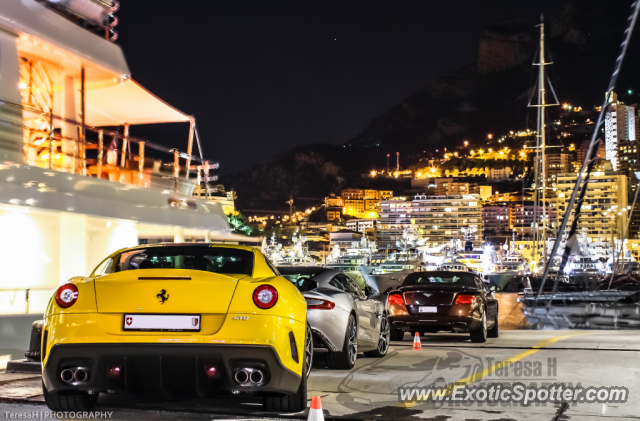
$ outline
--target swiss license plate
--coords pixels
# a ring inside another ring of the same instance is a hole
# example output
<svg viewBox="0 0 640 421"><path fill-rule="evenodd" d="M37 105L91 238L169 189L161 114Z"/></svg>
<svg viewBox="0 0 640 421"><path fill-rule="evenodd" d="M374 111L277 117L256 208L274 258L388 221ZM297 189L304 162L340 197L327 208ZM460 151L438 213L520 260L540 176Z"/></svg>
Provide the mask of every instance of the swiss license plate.
<svg viewBox="0 0 640 421"><path fill-rule="evenodd" d="M419 306L419 313L437 313L437 307L435 306Z"/></svg>
<svg viewBox="0 0 640 421"><path fill-rule="evenodd" d="M178 315L174 314L169 315L151 314L125 314L123 321L123 329L126 331L160 331L177 332L186 331L199 332L201 328L201 315L188 315L182 314Z"/></svg>

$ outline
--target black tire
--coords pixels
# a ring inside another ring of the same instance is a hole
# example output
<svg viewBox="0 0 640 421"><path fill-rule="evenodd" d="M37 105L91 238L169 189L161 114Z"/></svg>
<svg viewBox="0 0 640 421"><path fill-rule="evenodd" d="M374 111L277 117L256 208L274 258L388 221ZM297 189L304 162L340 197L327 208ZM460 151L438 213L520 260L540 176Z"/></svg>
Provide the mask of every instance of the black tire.
<svg viewBox="0 0 640 421"><path fill-rule="evenodd" d="M43 382L42 386L45 403L49 409L56 412L85 412L92 411L96 404L98 398L98 394L97 392L91 395L85 392L77 391L48 392Z"/></svg>
<svg viewBox="0 0 640 421"><path fill-rule="evenodd" d="M265 410L270 412L293 413L301 412L305 410L307 406L307 381L313 362L313 347L311 329L307 324L305 339L304 356L304 362L302 375L300 384L296 393L277 396L265 396L263 399L263 406Z"/></svg>
<svg viewBox="0 0 640 421"><path fill-rule="evenodd" d="M496 312L495 318L495 322L493 327L487 331L487 337L490 338L499 338L499 334L498 313Z"/></svg>
<svg viewBox="0 0 640 421"><path fill-rule="evenodd" d="M399 329L393 329L393 327L390 331L390 340L395 341L402 341L404 337L404 334L405 332Z"/></svg>
<svg viewBox="0 0 640 421"><path fill-rule="evenodd" d="M365 356L373 358L379 358L384 357L387 353L389 348L390 334L390 330L388 318L386 314L383 314L381 319L380 328L380 334L377 349L370 351L364 352Z"/></svg>
<svg viewBox="0 0 640 421"><path fill-rule="evenodd" d="M343 342L342 350L337 352L329 352L326 357L327 365L329 369L343 369L348 370L354 367L357 356L357 344L358 332L356 318L352 315L350 315L348 320L344 343Z"/></svg>
<svg viewBox="0 0 640 421"><path fill-rule="evenodd" d="M487 338L487 329L486 312L487 311L483 312L483 316L481 324L479 328L470 332L471 342L482 343L486 342Z"/></svg>

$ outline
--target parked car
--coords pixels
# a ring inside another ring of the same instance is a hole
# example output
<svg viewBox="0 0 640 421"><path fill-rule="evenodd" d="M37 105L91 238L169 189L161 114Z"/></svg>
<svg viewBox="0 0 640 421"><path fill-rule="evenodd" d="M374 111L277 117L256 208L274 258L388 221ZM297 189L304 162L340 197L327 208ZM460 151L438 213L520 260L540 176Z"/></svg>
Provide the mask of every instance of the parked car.
<svg viewBox="0 0 640 421"><path fill-rule="evenodd" d="M120 250L107 257L89 277L76 278L58 288L46 309L42 339L43 388L46 405L53 411L90 411L101 392L151 393L166 396L176 393L202 397L220 392L243 391L262 397L266 411L299 412L307 405L307 379L312 361L311 331L307 322L307 303L296 287L280 276L259 250L252 247L189 243L146 245Z"/></svg>
<svg viewBox="0 0 640 421"><path fill-rule="evenodd" d="M363 290L347 275L336 270L319 267L278 267L280 274L298 287L307 302L307 318L313 333L313 352L327 352L327 367L334 369L349 369L353 367L358 353L363 352L365 356L377 358L385 356L388 350L390 337L389 323L384 303L380 300L378 292L367 285Z"/></svg>
<svg viewBox="0 0 640 421"><path fill-rule="evenodd" d="M491 288L476 274L464 272L440 271L428 271L409 274L397 290L390 292L388 299L388 309L392 340L401 340L405 332L436 332L440 331L469 332L472 342L485 342L487 338L498 338L498 303Z"/></svg>

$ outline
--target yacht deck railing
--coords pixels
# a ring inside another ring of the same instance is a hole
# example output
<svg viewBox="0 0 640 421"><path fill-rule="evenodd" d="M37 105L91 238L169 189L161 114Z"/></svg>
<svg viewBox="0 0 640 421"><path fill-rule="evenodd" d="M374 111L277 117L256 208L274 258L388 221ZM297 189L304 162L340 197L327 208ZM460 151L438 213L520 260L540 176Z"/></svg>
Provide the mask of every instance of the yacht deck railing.
<svg viewBox="0 0 640 421"><path fill-rule="evenodd" d="M178 182L182 172L184 180L188 180L194 171L196 175L196 186L204 182L209 191L209 182L218 180L216 175L210 176L208 172L219 168L219 163L207 160L202 156L191 155L191 151L184 152L129 135L129 125L124 125L124 133L84 124L82 122L45 112L37 108L1 99L0 104L37 116L47 130L27 126L22 122L12 121L0 118L0 123L37 133L26 141L19 142L2 139L2 142L25 147L25 155L29 148L41 150L48 146L40 158L31 158L25 156L25 164L35 160L35 166L45 167L52 170L74 173L102 178L105 173L111 181L119 181L149 187L151 183L145 180L145 173L154 172L161 174L162 166L170 167L171 175L162 177L174 179L174 190L178 192ZM172 155L172 162L168 163L151 159L145 161L145 152L146 148ZM78 138L69 137L56 132L57 124L60 128L63 124L74 126L78 128ZM191 119L189 150L193 144L191 136L195 136L201 153L199 137L195 124L195 119ZM63 152L61 145L64 140L73 144L73 153ZM87 132L97 133L97 142L87 141ZM87 159L86 150L97 150L96 159ZM120 174L137 172L138 180L133 176L125 180ZM138 154L131 152L130 144L138 144ZM105 136L111 138L109 145L105 145ZM180 160L186 161L182 167ZM153 162L152 166L147 165L149 161ZM200 165L191 165L193 161ZM110 147L115 144L115 148Z"/></svg>

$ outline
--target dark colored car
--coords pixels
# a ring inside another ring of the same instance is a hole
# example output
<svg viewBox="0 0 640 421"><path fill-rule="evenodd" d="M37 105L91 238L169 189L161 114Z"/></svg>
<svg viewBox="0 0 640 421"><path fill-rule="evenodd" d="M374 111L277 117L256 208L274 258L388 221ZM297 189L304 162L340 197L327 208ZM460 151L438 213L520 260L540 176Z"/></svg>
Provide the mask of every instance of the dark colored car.
<svg viewBox="0 0 640 421"><path fill-rule="evenodd" d="M399 288L389 293L388 302L388 311L392 340L401 340L405 332L427 332L434 333L439 331L460 332L470 332L471 342L485 342L487 337L494 338L498 337L498 303L491 289L476 273L437 271L414 272L407 276Z"/></svg>

